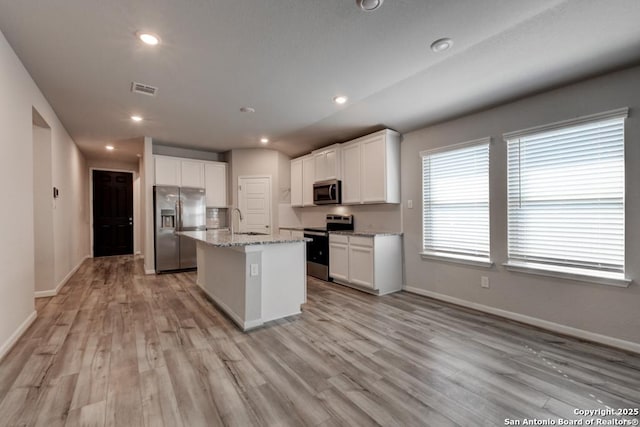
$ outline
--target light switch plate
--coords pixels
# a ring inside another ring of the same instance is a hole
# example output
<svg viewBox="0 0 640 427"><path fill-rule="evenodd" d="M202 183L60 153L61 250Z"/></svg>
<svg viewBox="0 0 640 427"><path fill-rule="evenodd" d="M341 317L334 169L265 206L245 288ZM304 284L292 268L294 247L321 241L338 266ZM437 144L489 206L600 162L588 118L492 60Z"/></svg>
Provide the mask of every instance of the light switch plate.
<svg viewBox="0 0 640 427"><path fill-rule="evenodd" d="M413 209L413 200L407 200L407 208L409 209Z"/></svg>
<svg viewBox="0 0 640 427"><path fill-rule="evenodd" d="M250 275L253 276L258 276L259 274L259 265L257 264L251 264L250 267Z"/></svg>

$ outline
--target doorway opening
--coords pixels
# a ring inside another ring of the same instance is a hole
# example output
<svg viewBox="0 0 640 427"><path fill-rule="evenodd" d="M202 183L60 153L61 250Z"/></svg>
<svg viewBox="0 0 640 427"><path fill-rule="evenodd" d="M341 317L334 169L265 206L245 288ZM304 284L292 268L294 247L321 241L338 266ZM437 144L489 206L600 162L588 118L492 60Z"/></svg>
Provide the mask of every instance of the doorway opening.
<svg viewBox="0 0 640 427"><path fill-rule="evenodd" d="M52 143L51 128L35 108L32 108L33 172L33 211L34 233L34 285L35 297L46 297L55 295L54 246L54 213L57 191L52 184Z"/></svg>
<svg viewBox="0 0 640 427"><path fill-rule="evenodd" d="M92 170L93 218L93 257L133 254L133 243L134 239L133 228L133 173L102 170Z"/></svg>

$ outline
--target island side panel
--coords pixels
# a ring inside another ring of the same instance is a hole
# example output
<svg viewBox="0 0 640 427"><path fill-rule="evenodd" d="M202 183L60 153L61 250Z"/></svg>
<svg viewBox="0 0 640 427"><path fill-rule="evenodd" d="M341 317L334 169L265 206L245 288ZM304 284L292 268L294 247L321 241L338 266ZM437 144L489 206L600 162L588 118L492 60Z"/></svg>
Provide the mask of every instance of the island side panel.
<svg viewBox="0 0 640 427"><path fill-rule="evenodd" d="M247 264L244 251L229 247L216 247L199 242L203 256L202 264L207 265L204 269L202 288L214 301L224 311L244 330L247 317L245 312ZM202 265L198 264L199 271Z"/></svg>
<svg viewBox="0 0 640 427"><path fill-rule="evenodd" d="M264 245L262 253L262 321L268 321L300 313L300 309L306 298L306 242L297 242L295 243Z"/></svg>
<svg viewBox="0 0 640 427"><path fill-rule="evenodd" d="M262 250L271 245L255 245L242 247L246 255L245 275L246 279L245 284L245 303L244 330L246 330L260 326L264 323L262 312L262 300L264 292L262 284ZM255 265L256 275L251 274L252 265Z"/></svg>

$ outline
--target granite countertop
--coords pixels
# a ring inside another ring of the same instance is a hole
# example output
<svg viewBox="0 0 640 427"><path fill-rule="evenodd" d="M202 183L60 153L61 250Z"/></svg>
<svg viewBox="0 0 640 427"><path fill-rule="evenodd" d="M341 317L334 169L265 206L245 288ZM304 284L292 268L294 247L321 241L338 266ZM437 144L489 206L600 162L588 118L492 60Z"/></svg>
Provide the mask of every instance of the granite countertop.
<svg viewBox="0 0 640 427"><path fill-rule="evenodd" d="M284 226L280 226L279 229L289 230L304 231L304 227L294 227Z"/></svg>
<svg viewBox="0 0 640 427"><path fill-rule="evenodd" d="M312 240L307 238L298 238L280 234L266 235L249 235L236 233L232 236L230 231L212 230L207 231L191 231L177 232L176 234L204 242L210 245L218 247L231 247L238 246L261 245L303 242Z"/></svg>
<svg viewBox="0 0 640 427"><path fill-rule="evenodd" d="M358 231L343 231L340 230L336 231L329 231L330 234L348 235L355 236L369 237L382 236L399 236L403 235L403 232L379 231L372 230Z"/></svg>

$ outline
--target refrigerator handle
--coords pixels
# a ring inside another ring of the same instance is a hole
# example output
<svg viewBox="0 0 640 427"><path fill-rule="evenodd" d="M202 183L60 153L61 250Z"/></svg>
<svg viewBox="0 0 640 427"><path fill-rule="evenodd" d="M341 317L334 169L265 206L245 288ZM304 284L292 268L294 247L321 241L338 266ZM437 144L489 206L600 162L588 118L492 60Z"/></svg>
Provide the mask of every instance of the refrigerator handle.
<svg viewBox="0 0 640 427"><path fill-rule="evenodd" d="M179 199L176 202L176 206L177 224L176 231L181 231L182 229L182 220L181 203Z"/></svg>

